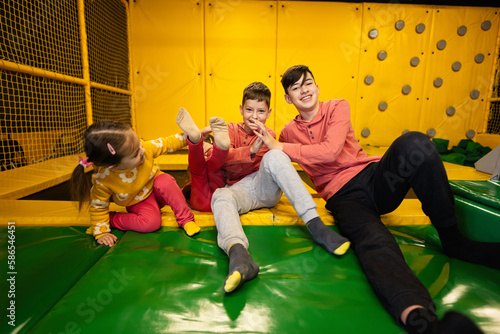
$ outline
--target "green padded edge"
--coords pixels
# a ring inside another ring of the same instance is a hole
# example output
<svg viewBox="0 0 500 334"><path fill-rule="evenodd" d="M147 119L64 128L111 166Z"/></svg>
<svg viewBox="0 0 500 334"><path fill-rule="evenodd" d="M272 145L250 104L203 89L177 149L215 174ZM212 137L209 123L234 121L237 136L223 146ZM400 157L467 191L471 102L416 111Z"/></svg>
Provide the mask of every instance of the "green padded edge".
<svg viewBox="0 0 500 334"><path fill-rule="evenodd" d="M500 182L496 181L461 181L455 180L449 182L452 189L453 193L467 199L484 204L484 205L500 210Z"/></svg>
<svg viewBox="0 0 500 334"><path fill-rule="evenodd" d="M455 195L455 209L458 220L458 224L463 234L471 239L479 241L500 242L500 210L490 207L466 198Z"/></svg>

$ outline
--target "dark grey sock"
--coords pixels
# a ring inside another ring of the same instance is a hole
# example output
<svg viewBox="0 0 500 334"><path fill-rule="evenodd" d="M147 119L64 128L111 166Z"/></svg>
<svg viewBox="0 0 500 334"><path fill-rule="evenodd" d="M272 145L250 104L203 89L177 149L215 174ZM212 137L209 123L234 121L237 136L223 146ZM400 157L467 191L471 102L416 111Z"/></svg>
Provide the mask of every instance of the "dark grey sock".
<svg viewBox="0 0 500 334"><path fill-rule="evenodd" d="M234 244L230 249L228 253L229 259L229 273L224 283L224 288L225 292L229 293L239 289L244 282L251 280L257 277L259 271L259 267L252 259L248 252L242 244Z"/></svg>
<svg viewBox="0 0 500 334"><path fill-rule="evenodd" d="M342 255L346 252L350 245L350 243L348 239L340 235L325 225L319 217L316 217L307 222L306 225L312 236L314 241L325 249L329 252L336 255Z"/></svg>

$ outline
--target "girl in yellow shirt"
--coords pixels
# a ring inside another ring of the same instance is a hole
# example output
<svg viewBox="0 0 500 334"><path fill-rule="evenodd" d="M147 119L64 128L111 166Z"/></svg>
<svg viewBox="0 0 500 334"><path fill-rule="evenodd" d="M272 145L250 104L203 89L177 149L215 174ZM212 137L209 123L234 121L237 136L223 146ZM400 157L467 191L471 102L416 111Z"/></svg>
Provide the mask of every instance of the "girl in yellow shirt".
<svg viewBox="0 0 500 334"><path fill-rule="evenodd" d="M192 236L199 232L200 228L194 221L194 216L189 208L183 195L175 180L171 175L163 173L154 163L154 159L159 155L174 151L186 146L186 136L182 133L147 141L141 140L129 125L117 122L103 121L92 125L84 132L86 159L80 159L80 163L73 172L72 179L74 197L78 200L81 209L84 203L90 202L89 210L91 221L87 234L93 235L99 244L113 246L117 239L115 235L111 234L111 228L135 231L145 233L156 231L161 227L161 208L166 205L170 206L174 212L177 222L185 231L187 235ZM126 207L127 213L109 212L109 205L111 196L116 204ZM84 169L94 164L94 172L90 181L86 176Z"/></svg>

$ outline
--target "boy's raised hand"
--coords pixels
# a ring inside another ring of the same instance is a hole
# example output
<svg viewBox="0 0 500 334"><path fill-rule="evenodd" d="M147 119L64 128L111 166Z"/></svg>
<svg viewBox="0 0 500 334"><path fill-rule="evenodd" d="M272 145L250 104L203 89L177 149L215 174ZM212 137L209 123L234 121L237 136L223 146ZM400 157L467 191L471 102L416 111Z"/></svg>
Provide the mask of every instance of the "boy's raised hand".
<svg viewBox="0 0 500 334"><path fill-rule="evenodd" d="M199 129L202 135L204 136L212 132L211 126L209 126Z"/></svg>
<svg viewBox="0 0 500 334"><path fill-rule="evenodd" d="M263 142L269 149L274 149L283 150L283 144L278 141L271 135L269 133L266 128L264 124L257 120L255 120L255 124L259 127L259 131L254 130L254 132Z"/></svg>
<svg viewBox="0 0 500 334"><path fill-rule="evenodd" d="M252 145L250 149L250 153L252 154L256 154L259 151L263 144L263 140L261 138L257 138L257 139ZM254 132L256 132L255 129Z"/></svg>

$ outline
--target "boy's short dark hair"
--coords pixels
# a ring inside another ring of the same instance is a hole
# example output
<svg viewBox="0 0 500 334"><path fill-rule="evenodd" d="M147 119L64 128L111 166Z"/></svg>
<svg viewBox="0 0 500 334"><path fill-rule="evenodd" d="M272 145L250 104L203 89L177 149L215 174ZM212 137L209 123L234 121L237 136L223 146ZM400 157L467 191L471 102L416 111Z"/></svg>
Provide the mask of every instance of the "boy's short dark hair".
<svg viewBox="0 0 500 334"><path fill-rule="evenodd" d="M314 77L311 71L308 67L309 66L301 65L296 65L286 70L282 77L281 82L286 94L288 94L288 88L296 82L303 76L306 77L308 72L309 73L310 73L314 81Z"/></svg>
<svg viewBox="0 0 500 334"><path fill-rule="evenodd" d="M271 93L269 89L266 85L261 82L253 82L244 88L242 104L243 106L246 100L256 100L260 102L264 101L268 107L270 107Z"/></svg>

